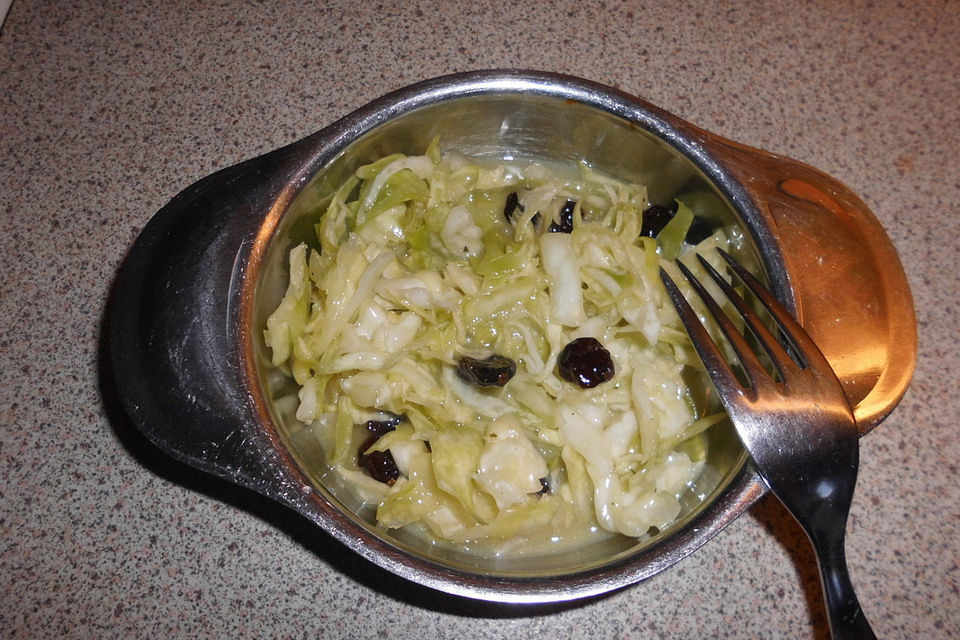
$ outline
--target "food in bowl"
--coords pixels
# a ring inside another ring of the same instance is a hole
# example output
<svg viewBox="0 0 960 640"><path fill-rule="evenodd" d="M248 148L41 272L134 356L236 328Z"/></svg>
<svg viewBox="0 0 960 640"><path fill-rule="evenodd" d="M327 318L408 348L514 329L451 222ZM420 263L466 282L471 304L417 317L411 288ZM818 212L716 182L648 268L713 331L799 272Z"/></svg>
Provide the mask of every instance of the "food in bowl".
<svg viewBox="0 0 960 640"><path fill-rule="evenodd" d="M436 139L422 156L391 155L361 167L335 191L316 221L315 240L295 246L289 253L289 282L285 295L267 320L264 335L274 367L297 381L296 420L308 426L331 467L361 500L376 507L376 523L387 528L403 527L435 542L486 549L496 555L569 548L611 535L638 537L668 527L679 515L696 479L707 472L704 431L725 418L659 280L658 269L674 270L673 259L683 260L696 272L700 264L687 258L694 247L711 261L719 259L712 248L736 249L740 234L694 214L686 194L669 203L650 203L645 187L593 172L589 167L471 158L452 150L442 154Z"/></svg>
<svg viewBox="0 0 960 640"><path fill-rule="evenodd" d="M300 400L290 361L275 369L262 332L288 286L290 250L304 240L311 249L320 249L314 230L335 191L361 167L397 150L416 156L439 134L446 148L501 164L546 163L561 176L577 176L581 159L598 172L647 187L647 200L670 208L676 198L724 232L740 260L754 273L765 273L776 296L803 309L805 326L821 328L834 357L861 365L840 372L865 432L875 426L900 398L911 373L914 352L912 304L888 238L861 202L839 183L799 163L724 141L639 99L584 80L536 72L473 72L425 81L376 100L299 142L201 179L168 203L146 227L120 268L110 319L110 355L120 396L138 429L175 459L261 493L298 512L349 549L395 575L450 594L509 603L557 602L608 592L652 576L698 549L765 493L729 421L706 429L694 442L705 451L703 472L681 499L681 513L666 530L637 537L614 535L564 550L550 538L531 538L544 551L520 554L525 544L517 535L485 552L475 543L444 543L416 523L392 530L376 524L376 502L363 504L318 445L317 425L296 420ZM867 321L867 341L883 361L894 363L877 384L875 359L842 359L836 317ZM800 303L837 299L825 274L840 263L877 277L851 280L858 300L879 300L871 316L835 305ZM823 234L839 213L788 190L783 178L801 178L844 208L839 234ZM686 367L689 387L698 395L702 385L694 367ZM900 328L893 343L886 339L890 327ZM701 414L713 413L706 401Z"/></svg>

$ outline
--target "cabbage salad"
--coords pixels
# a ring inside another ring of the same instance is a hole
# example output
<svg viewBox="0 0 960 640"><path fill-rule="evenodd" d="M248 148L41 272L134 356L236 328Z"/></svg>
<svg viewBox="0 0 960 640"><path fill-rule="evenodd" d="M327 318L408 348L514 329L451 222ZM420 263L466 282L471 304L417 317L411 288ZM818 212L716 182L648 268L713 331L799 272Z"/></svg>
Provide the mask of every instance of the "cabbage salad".
<svg viewBox="0 0 960 640"><path fill-rule="evenodd" d="M317 439L331 467L362 500L375 506L377 523L386 528L408 527L433 539L468 546L492 542L500 552L522 542L561 543L598 532L638 537L671 524L705 465L704 431L724 417L658 277L661 265L682 282L673 260L678 258L702 276L693 248L721 266L713 247L729 248L723 229L712 229L681 202L650 204L645 187L618 181L582 166L559 169L536 163L472 159L454 151L440 154L436 140L423 156L390 155L361 168L335 192L316 226L316 243L296 245L289 254L289 285L264 334L275 365L299 385L296 416Z"/></svg>

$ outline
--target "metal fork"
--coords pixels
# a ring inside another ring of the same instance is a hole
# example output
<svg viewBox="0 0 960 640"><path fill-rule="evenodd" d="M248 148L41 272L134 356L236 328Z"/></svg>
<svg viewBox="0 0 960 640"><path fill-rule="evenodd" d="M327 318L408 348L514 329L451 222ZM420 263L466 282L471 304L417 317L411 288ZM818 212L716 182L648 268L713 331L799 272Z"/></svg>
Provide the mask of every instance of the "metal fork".
<svg viewBox="0 0 960 640"><path fill-rule="evenodd" d="M762 302L776 322L789 347L783 347L771 331L727 281L700 254L696 255L708 274L728 298L771 361L776 374L769 374L755 351L696 277L681 262L676 262L735 351L748 384L743 385L675 283L662 267L659 274L738 434L762 479L804 529L816 552L832 637L837 639L856 638L875 638L857 599L847 571L844 548L845 527L856 481L859 454L856 422L837 377L817 346L785 308L743 267L721 249L720 254L742 283Z"/></svg>

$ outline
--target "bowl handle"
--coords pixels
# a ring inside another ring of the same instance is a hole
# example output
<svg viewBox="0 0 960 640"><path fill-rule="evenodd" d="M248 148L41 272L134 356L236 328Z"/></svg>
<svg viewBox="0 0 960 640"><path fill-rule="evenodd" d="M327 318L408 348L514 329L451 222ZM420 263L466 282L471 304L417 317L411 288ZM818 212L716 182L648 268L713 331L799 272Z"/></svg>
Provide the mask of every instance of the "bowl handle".
<svg viewBox="0 0 960 640"><path fill-rule="evenodd" d="M854 409L861 435L873 429L896 405L906 389L913 374L917 352L916 324L913 303L905 273L889 237L870 210L851 190L837 180L801 162L739 144L701 131L703 143L740 181L780 235L784 257L796 299L799 319L812 335L835 370Z"/></svg>
<svg viewBox="0 0 960 640"><path fill-rule="evenodd" d="M277 448L271 446L251 410L237 342L239 282L254 237L277 194L288 184L303 159L305 146L302 141L210 175L186 188L149 221L122 263L114 288L108 313L111 364L121 400L137 428L162 450L180 461L296 506L300 487L283 477L284 465L276 463Z"/></svg>

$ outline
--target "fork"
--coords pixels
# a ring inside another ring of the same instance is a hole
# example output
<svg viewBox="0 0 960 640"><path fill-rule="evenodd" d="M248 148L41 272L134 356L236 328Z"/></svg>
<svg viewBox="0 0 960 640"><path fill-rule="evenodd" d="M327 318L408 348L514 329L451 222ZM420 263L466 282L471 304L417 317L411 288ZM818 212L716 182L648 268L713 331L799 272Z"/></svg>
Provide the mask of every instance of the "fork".
<svg viewBox="0 0 960 640"><path fill-rule="evenodd" d="M772 364L774 374L769 373L757 353L693 273L681 261L676 263L733 349L748 384L743 384L675 283L661 266L660 276L695 349L703 363L736 430L763 481L803 528L816 553L832 638L839 639L875 639L857 598L847 570L844 548L845 527L856 481L859 454L856 422L837 376L813 341L787 310L742 266L725 252L717 250L736 276L766 308L778 326L787 346L781 344L760 318L717 270L699 254L695 257L738 312Z"/></svg>

